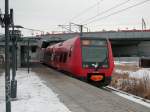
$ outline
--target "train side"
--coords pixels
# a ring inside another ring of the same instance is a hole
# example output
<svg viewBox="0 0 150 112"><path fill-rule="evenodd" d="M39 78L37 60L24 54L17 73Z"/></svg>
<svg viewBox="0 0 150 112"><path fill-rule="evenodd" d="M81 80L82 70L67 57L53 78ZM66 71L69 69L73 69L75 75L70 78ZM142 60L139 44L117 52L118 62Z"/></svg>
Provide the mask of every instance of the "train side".
<svg viewBox="0 0 150 112"><path fill-rule="evenodd" d="M110 83L111 79L112 72L114 67L114 63L111 46L109 40L96 38L88 37L75 37L73 38L60 43L50 46L47 47L44 52L44 63L45 63L59 70L67 71L73 75L78 78L84 79L90 82L95 82L101 85L107 85Z"/></svg>

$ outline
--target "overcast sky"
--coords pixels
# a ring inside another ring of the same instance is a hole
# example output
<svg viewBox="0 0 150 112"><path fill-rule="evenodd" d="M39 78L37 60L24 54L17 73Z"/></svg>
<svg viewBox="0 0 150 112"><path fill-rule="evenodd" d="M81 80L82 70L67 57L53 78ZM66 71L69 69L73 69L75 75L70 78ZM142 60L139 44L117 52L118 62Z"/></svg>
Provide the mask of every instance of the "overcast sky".
<svg viewBox="0 0 150 112"><path fill-rule="evenodd" d="M140 30L141 26L141 22L142 16L147 24L147 28L150 28L150 0L146 0L148 1L143 4L127 10L125 11L109 17L108 18L104 17L117 11L128 7L136 4L142 1L147 1L145 0L9 0L10 2L10 8L13 8L14 10L15 24L24 26L25 27L35 29L43 30L48 32L53 31L59 30L61 29L57 27L57 25L64 24L69 24L69 22L73 22L79 24L86 24L93 31L98 31L103 29L108 30L127 29L125 28L131 29L135 28ZM121 6L102 14L101 13L121 3L125 4ZM2 10L3 13L4 11L4 1L6 0L0 0L0 7ZM95 16L99 14L100 15L90 21L88 19ZM0 27L0 32L2 31Z"/></svg>

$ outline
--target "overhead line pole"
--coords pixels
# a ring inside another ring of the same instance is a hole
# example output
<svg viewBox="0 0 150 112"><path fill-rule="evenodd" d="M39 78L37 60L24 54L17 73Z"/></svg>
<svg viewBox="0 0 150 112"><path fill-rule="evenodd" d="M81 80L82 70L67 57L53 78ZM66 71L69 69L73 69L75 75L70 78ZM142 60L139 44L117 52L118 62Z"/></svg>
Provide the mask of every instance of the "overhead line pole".
<svg viewBox="0 0 150 112"><path fill-rule="evenodd" d="M79 25L80 29L80 37L84 36L83 35L83 25Z"/></svg>
<svg viewBox="0 0 150 112"><path fill-rule="evenodd" d="M11 99L10 94L11 96L10 85L10 66L9 51L9 26L10 22L9 13L9 0L5 0L5 17L4 15L5 21L4 19L5 27L5 88L6 102L6 112L11 112Z"/></svg>
<svg viewBox="0 0 150 112"><path fill-rule="evenodd" d="M79 27L80 35L81 38L83 35L83 25L76 24L74 23L69 23L77 26Z"/></svg>

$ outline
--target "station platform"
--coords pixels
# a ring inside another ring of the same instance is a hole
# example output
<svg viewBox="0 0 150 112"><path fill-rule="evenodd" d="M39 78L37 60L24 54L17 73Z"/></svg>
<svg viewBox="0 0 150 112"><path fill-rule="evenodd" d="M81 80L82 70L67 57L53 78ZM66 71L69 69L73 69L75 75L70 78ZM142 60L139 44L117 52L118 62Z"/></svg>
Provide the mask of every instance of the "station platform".
<svg viewBox="0 0 150 112"><path fill-rule="evenodd" d="M55 93L57 93L61 101L62 102L73 112L150 112L150 108L148 108L139 104L133 102L119 96L112 93L93 86L84 82L81 81L68 76L55 70L45 66L41 65L42 66L38 67L39 66L32 68L32 71L36 72L37 75L44 81L46 85L52 89Z"/></svg>
<svg viewBox="0 0 150 112"><path fill-rule="evenodd" d="M46 98L51 95L53 94L49 93L46 93L42 85L46 85L46 89L50 88L57 96L59 99L68 109L69 110L65 109L65 111L57 110L50 111L47 107L45 107L46 109L42 111L45 112L150 112L150 108L144 106L133 102L119 96L112 93L96 87L76 79L68 76L49 67L39 64L32 65L31 71L31 74L27 74L27 70L24 75L17 74L17 76L21 78L23 77L27 77L26 79L18 81L18 86L24 87L25 86L21 85L23 82L27 82L24 84L27 84L25 89L28 89L31 83L33 86L33 88L30 88L30 91L26 91L26 94L29 94L24 96L26 101L21 104L24 105L27 103L33 108L31 112L39 112L42 110L38 111L34 110L34 108L38 110L39 110L38 107L42 101L40 101L40 98L38 99L37 104L30 104L31 100L30 99L34 96L30 95L31 91L36 96L35 91L32 91L33 89L38 87L37 95L42 94L44 95L45 101L50 100L51 100L51 102L55 104L56 108L60 109L59 105L56 104L56 100L52 99L50 98L52 97ZM3 92L1 88L5 85L0 85L0 96L1 102L0 100L0 105L1 107L2 101L3 99L4 101L4 90L3 88ZM36 78L34 78L33 77L32 74L33 72L36 77L38 77L39 78L42 83L42 84L36 82ZM17 102L19 103L20 98L22 97L23 91L18 91L18 96L19 98ZM23 111L20 109L19 111L15 111L17 112L22 111L20 112L27 112L27 110ZM2 79L4 79L4 77L2 78L0 74L0 76L0 80L2 83ZM0 110L0 112L5 112L3 108L3 111ZM29 80L31 81L29 83L28 79ZM47 105L51 105L50 103ZM31 78L34 79L30 80ZM21 69L18 70L21 71ZM52 108L52 107L53 106L49 107Z"/></svg>

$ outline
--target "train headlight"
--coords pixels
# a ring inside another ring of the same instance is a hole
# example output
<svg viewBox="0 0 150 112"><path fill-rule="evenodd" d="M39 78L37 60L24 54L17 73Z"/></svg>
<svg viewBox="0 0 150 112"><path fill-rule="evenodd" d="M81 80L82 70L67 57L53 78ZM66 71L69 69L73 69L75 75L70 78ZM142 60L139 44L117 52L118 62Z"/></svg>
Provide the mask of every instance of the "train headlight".
<svg viewBox="0 0 150 112"><path fill-rule="evenodd" d="M86 63L85 67L88 68L89 67Z"/></svg>

